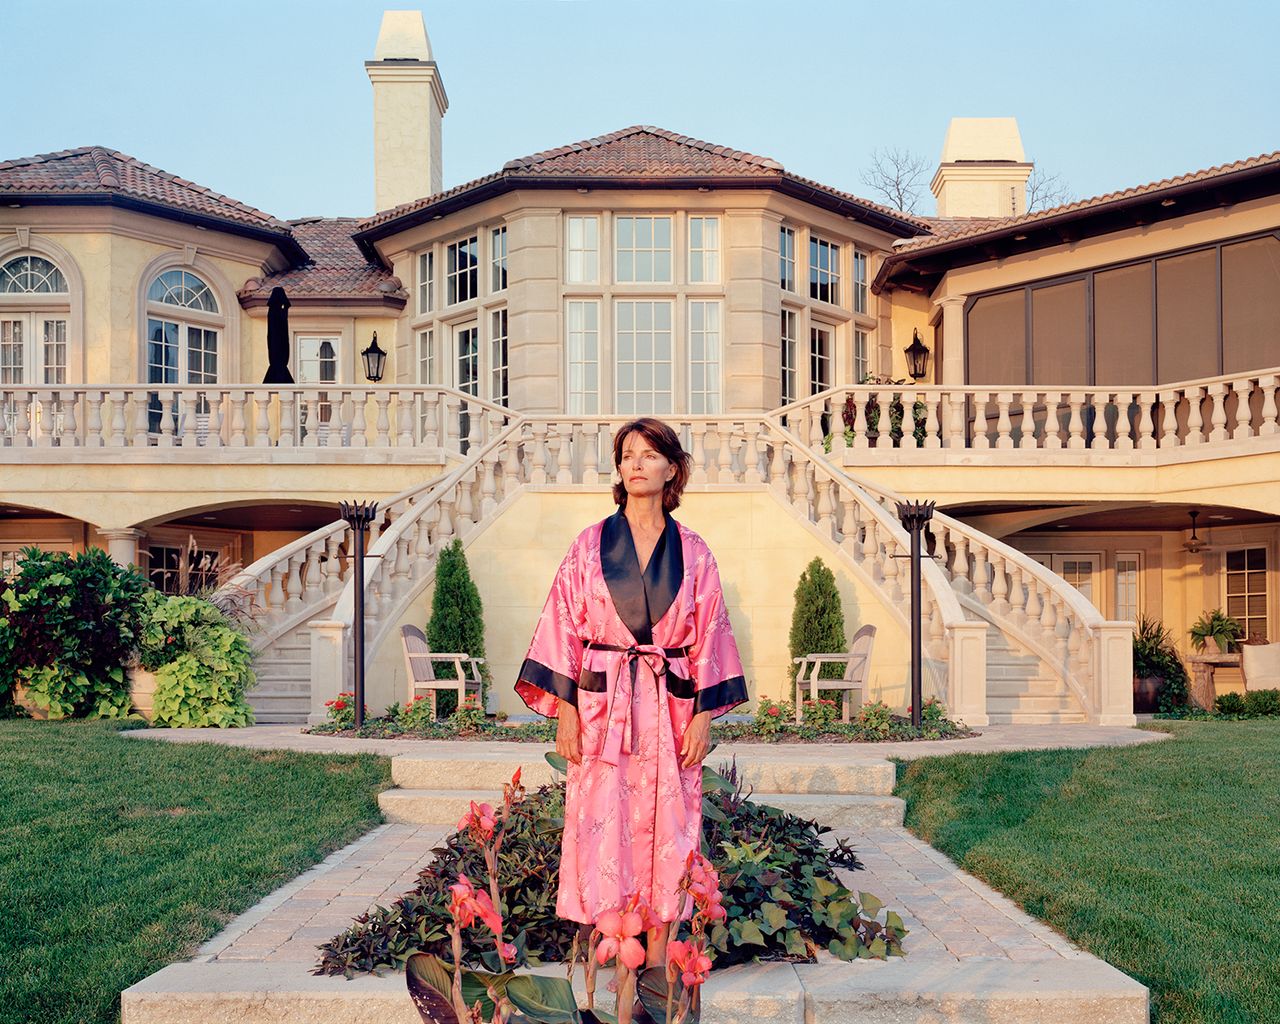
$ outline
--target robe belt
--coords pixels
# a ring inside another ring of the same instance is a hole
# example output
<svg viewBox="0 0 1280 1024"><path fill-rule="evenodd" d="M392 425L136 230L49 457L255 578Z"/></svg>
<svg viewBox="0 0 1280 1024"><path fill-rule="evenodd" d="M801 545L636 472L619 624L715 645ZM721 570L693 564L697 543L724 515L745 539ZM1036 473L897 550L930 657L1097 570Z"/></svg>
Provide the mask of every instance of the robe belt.
<svg viewBox="0 0 1280 1024"><path fill-rule="evenodd" d="M600 760L617 767L622 753L631 754L631 704L640 661L645 661L659 683L668 672L669 658L688 657L688 647L667 648L655 645L634 644L627 646L590 641L585 648L622 653L623 657L619 661L618 675L612 688L606 719L606 737ZM631 683L625 700L620 699L623 669L629 669Z"/></svg>

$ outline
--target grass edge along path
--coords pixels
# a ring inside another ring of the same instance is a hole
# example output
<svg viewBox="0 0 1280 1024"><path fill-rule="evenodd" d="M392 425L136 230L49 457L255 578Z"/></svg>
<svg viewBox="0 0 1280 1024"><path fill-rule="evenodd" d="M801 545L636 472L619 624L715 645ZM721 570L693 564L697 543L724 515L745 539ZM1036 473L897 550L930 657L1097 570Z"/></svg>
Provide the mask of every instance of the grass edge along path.
<svg viewBox="0 0 1280 1024"><path fill-rule="evenodd" d="M240 912L380 822L376 794L390 785L389 759L366 754L330 755L129 740L107 723L0 721L0 959L0 1024L109 1024L119 1019L119 991L171 962L185 959Z"/></svg>
<svg viewBox="0 0 1280 1024"><path fill-rule="evenodd" d="M1154 1024L1257 1024L1280 1020L1280 960L1275 955L1280 903L1280 721L1225 723L1159 723L1172 739L1130 747L955 755L911 761L901 771L896 794L906 799L906 825L912 832L1084 948L1151 989Z"/></svg>

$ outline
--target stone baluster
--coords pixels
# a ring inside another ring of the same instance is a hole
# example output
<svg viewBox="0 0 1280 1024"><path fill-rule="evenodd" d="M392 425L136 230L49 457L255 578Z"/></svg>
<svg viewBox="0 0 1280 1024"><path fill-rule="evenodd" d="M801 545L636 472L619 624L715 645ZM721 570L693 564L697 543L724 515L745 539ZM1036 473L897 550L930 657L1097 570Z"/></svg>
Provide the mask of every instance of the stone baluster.
<svg viewBox="0 0 1280 1024"><path fill-rule="evenodd" d="M472 486L475 476L475 471L473 466L462 474L456 486L455 522L459 536L464 536L474 522L474 508L472 492Z"/></svg>
<svg viewBox="0 0 1280 1024"><path fill-rule="evenodd" d="M834 482L820 476L815 476L815 485L817 489L817 524L825 536L834 538L836 524L835 519Z"/></svg>
<svg viewBox="0 0 1280 1024"><path fill-rule="evenodd" d="M410 568L411 576L415 580L423 578L424 572L429 564L431 556L431 514L436 510L433 504L432 508L424 510L418 517L416 524L413 557Z"/></svg>
<svg viewBox="0 0 1280 1024"><path fill-rule="evenodd" d="M1191 446L1203 443L1202 389L1198 386L1186 388L1186 396L1189 403L1187 432L1184 444Z"/></svg>
<svg viewBox="0 0 1280 1024"><path fill-rule="evenodd" d="M320 417L320 395L318 391L306 391L299 395L299 410L305 414L305 423L299 425L301 437L299 442L301 447L308 448L315 448L319 446L319 441L321 428Z"/></svg>
<svg viewBox="0 0 1280 1024"><path fill-rule="evenodd" d="M220 390L214 393L215 397L208 403L209 409L205 442L205 447L225 448L224 435L228 406L226 394Z"/></svg>
<svg viewBox="0 0 1280 1024"><path fill-rule="evenodd" d="M131 446L138 448L148 447L149 423L148 392L134 391L132 396L133 431ZM158 401L164 401L161 396Z"/></svg>
<svg viewBox="0 0 1280 1024"><path fill-rule="evenodd" d="M439 392L431 392L420 396L421 410L420 414L422 434L421 445L426 448L434 448L440 445L439 423L441 402Z"/></svg>
<svg viewBox="0 0 1280 1024"><path fill-rule="evenodd" d="M291 613L299 611L303 606L301 594L302 587L301 576L301 570L303 554L297 551L287 559L286 593L285 608L286 612Z"/></svg>
<svg viewBox="0 0 1280 1024"><path fill-rule="evenodd" d="M705 464L705 448L704 441L705 423L695 421L690 427L691 437L691 463L690 484L694 486L701 486L707 483L708 476Z"/></svg>
<svg viewBox="0 0 1280 1024"><path fill-rule="evenodd" d="M1069 406L1068 435L1067 448L1073 450L1083 450L1086 446L1084 419L1084 408L1087 398L1086 392L1068 392L1065 396Z"/></svg>
<svg viewBox="0 0 1280 1024"><path fill-rule="evenodd" d="M391 392L384 390L379 390L374 393L375 407L375 424L374 447L391 447L391 424L389 414L389 405L391 398Z"/></svg>
<svg viewBox="0 0 1280 1024"><path fill-rule="evenodd" d="M305 593L305 604L309 606L314 605L320 598L323 592L320 568L320 557L323 546L323 542L312 542L304 552L305 564L303 581Z"/></svg>
<svg viewBox="0 0 1280 1024"><path fill-rule="evenodd" d="M545 439L547 434L547 424L541 420L531 426L532 438L532 450L530 454L531 469L530 474L530 483L534 485L547 484Z"/></svg>
<svg viewBox="0 0 1280 1024"><path fill-rule="evenodd" d="M296 395L293 391L285 389L279 393L279 428L277 442L277 446L283 448L295 448L295 404Z"/></svg>
<svg viewBox="0 0 1280 1024"><path fill-rule="evenodd" d="M177 426L175 416L175 410L177 393L173 391L157 391L159 411L159 433L156 439L156 446L161 447L173 447Z"/></svg>
<svg viewBox="0 0 1280 1024"><path fill-rule="evenodd" d="M868 435L868 421L865 397L862 392L852 392L854 399L852 406L854 421L851 428L852 432L852 443L851 447L855 450L867 450L870 446L870 441ZM859 396L862 396L863 400L859 402Z"/></svg>
<svg viewBox="0 0 1280 1024"><path fill-rule="evenodd" d="M191 389L185 389L178 393L179 415L179 443L181 447L195 447L199 444L197 410L202 394Z"/></svg>
<svg viewBox="0 0 1280 1024"><path fill-rule="evenodd" d="M1177 412L1180 399L1177 391L1159 392L1162 418L1162 428L1159 446L1164 449L1176 448L1179 444L1178 435Z"/></svg>
<svg viewBox="0 0 1280 1024"><path fill-rule="evenodd" d="M1046 641L1051 641L1055 634L1057 617L1053 590L1047 585L1042 585L1040 627Z"/></svg>
<svg viewBox="0 0 1280 1024"><path fill-rule="evenodd" d="M35 432L34 447L53 447L52 427L54 417L52 395L47 392L41 392L33 395L31 400L34 404L35 411L34 416Z"/></svg>
<svg viewBox="0 0 1280 1024"><path fill-rule="evenodd" d="M1039 582L1033 575L1027 575L1027 596L1024 621L1029 627L1039 628L1042 611Z"/></svg>
<svg viewBox="0 0 1280 1024"><path fill-rule="evenodd" d="M1234 440L1239 440L1251 437L1253 433L1251 422L1252 418L1252 412L1250 406L1250 399L1253 389L1251 380L1245 379L1232 382L1230 388L1236 399L1235 413L1230 427L1230 437Z"/></svg>
<svg viewBox="0 0 1280 1024"><path fill-rule="evenodd" d="M1010 581L1009 592L1009 599L1010 607L1009 618L1016 626L1021 627L1025 626L1027 620L1026 605L1026 594L1024 588L1024 571L1018 563L1011 563L1008 567Z"/></svg>
<svg viewBox="0 0 1280 1024"><path fill-rule="evenodd" d="M366 411L368 396L366 392L359 391L352 394L352 414L350 444L352 447L363 448L368 446Z"/></svg>
<svg viewBox="0 0 1280 1024"><path fill-rule="evenodd" d="M1061 392L1043 392L1043 399L1045 414L1043 432L1040 447L1051 450L1059 450L1063 447L1062 428L1060 417L1060 408L1067 396Z"/></svg>
<svg viewBox="0 0 1280 1024"><path fill-rule="evenodd" d="M572 423L563 423L556 429L559 439L557 455L556 484L574 484L573 461L573 445L576 429L576 425Z"/></svg>
<svg viewBox="0 0 1280 1024"><path fill-rule="evenodd" d="M126 434L126 393L122 391L109 392L108 403L108 418L110 425L110 430L107 445L113 447L123 447L127 445Z"/></svg>
<svg viewBox="0 0 1280 1024"><path fill-rule="evenodd" d="M1068 620L1068 628L1066 661L1071 672L1078 677L1083 677L1082 668L1085 661L1083 635L1081 624L1073 618Z"/></svg>
<svg viewBox="0 0 1280 1024"><path fill-rule="evenodd" d="M323 573L323 588L326 595L333 595L342 589L343 583L341 562L340 558L344 532L340 530L336 530L325 538L325 559Z"/></svg>
<svg viewBox="0 0 1280 1024"><path fill-rule="evenodd" d="M770 439L766 452L766 459L769 476L769 486L778 496L786 498L788 470L787 464L788 452L787 446L777 440Z"/></svg>
<svg viewBox="0 0 1280 1024"><path fill-rule="evenodd" d="M1134 396L1139 406L1138 435L1137 447L1140 451L1153 450L1156 446L1154 409L1157 393L1153 392L1139 392Z"/></svg>
<svg viewBox="0 0 1280 1024"><path fill-rule="evenodd" d="M1012 435L1012 427L1010 411L1014 395L1010 392L999 392L996 397L998 413L996 449L1012 449L1014 445Z"/></svg>
<svg viewBox="0 0 1280 1024"><path fill-rule="evenodd" d="M928 641L927 649L931 657L939 661L944 661L947 656L947 646L945 636L945 628L940 608L935 598L928 603L932 613L929 618Z"/></svg>
<svg viewBox="0 0 1280 1024"><path fill-rule="evenodd" d="M1115 392L1114 397L1114 406L1116 410L1116 418L1113 449L1117 451L1132 451L1135 447L1131 432L1130 413L1133 397L1132 392Z"/></svg>
<svg viewBox="0 0 1280 1024"><path fill-rule="evenodd" d="M102 404L106 393L99 390L87 390L84 394L84 424L85 428L84 447L102 447L105 443L103 433L104 423L102 413Z"/></svg>
<svg viewBox="0 0 1280 1024"><path fill-rule="evenodd" d="M509 437L502 447L502 461L501 486L502 498L504 500L521 484L521 464L518 451L519 443L518 437Z"/></svg>
<svg viewBox="0 0 1280 1024"><path fill-rule="evenodd" d="M975 543L973 551L974 556L973 567L973 594L982 604L989 604L992 600L991 580L988 568L988 553L985 547L980 543Z"/></svg>
<svg viewBox="0 0 1280 1024"><path fill-rule="evenodd" d="M454 495L446 493L442 495L438 503L440 510L440 517L439 526L436 538L437 552L447 546L456 534L454 523Z"/></svg>
<svg viewBox="0 0 1280 1024"><path fill-rule="evenodd" d="M965 428L965 415L966 401L963 391L959 396L950 390L943 392L943 421L946 426L945 447L965 448L966 444Z"/></svg>
<svg viewBox="0 0 1280 1024"><path fill-rule="evenodd" d="M230 411L229 433L228 444L233 447L246 447L246 417L245 413L246 395L244 391L236 390L231 392L229 397Z"/></svg>
<svg viewBox="0 0 1280 1024"><path fill-rule="evenodd" d="M878 521L872 514L866 517L866 531L862 551L862 560L864 567L872 577L875 582L880 583L885 577L883 571L884 567L880 552L880 527Z"/></svg>
<svg viewBox="0 0 1280 1024"><path fill-rule="evenodd" d="M468 402L469 409L467 439L467 449L469 454L481 446L481 434L484 414L478 402Z"/></svg>
<svg viewBox="0 0 1280 1024"><path fill-rule="evenodd" d="M761 471L760 461L761 451L761 441L765 425L759 421L748 421L744 423L745 438L743 454L743 481L748 484L759 484L764 482L764 477Z"/></svg>
<svg viewBox="0 0 1280 1024"><path fill-rule="evenodd" d="M496 508L496 489L495 468L497 461L496 453L492 450L487 452L481 461L482 471L480 488L481 498L480 505L482 517L488 517Z"/></svg>
<svg viewBox="0 0 1280 1024"><path fill-rule="evenodd" d="M268 447L272 445L270 418L270 405L271 399L270 392L249 392L250 400L254 403L255 417L253 447Z"/></svg>
<svg viewBox="0 0 1280 1024"><path fill-rule="evenodd" d="M957 531L952 533L953 545L951 566L952 586L959 593L966 594L973 592L973 584L970 576L968 552L968 541L965 535Z"/></svg>
<svg viewBox="0 0 1280 1024"><path fill-rule="evenodd" d="M927 392L920 395L925 405L925 434L923 447L927 449L938 449L943 445L940 436L940 405L937 393Z"/></svg>
<svg viewBox="0 0 1280 1024"><path fill-rule="evenodd" d="M998 553L993 552L990 562L992 575L991 582L991 588L992 598L990 606L993 613L999 616L1005 616L1009 611L1011 606L1007 596L1009 590L1005 558Z"/></svg>
<svg viewBox="0 0 1280 1024"><path fill-rule="evenodd" d="M984 450L991 448L991 427L988 409L988 404L992 396L989 392L980 390L974 392L974 422L973 449Z"/></svg>
<svg viewBox="0 0 1280 1024"><path fill-rule="evenodd" d="M1263 400L1260 412L1260 424L1257 434L1265 436L1273 435L1280 431L1280 411L1277 406L1277 389L1280 384L1280 378L1273 374L1259 378L1259 386L1263 393Z"/></svg>
<svg viewBox="0 0 1280 1024"><path fill-rule="evenodd" d="M1209 436L1209 442L1220 442L1227 440L1226 424L1227 420L1226 405L1226 397L1228 389L1225 383L1219 382L1208 386L1207 390L1210 401L1211 428Z"/></svg>
<svg viewBox="0 0 1280 1024"><path fill-rule="evenodd" d="M890 532L886 529L884 538L885 544L882 560L882 576L891 602L895 604L901 603L905 596L902 584L904 569L899 558L894 556L899 552L895 551L896 545Z"/></svg>
<svg viewBox="0 0 1280 1024"><path fill-rule="evenodd" d="M724 449L727 445L727 434L721 428L721 424L712 422L704 425L705 436L704 449L708 461L706 477L707 483L713 485L719 483L723 453Z"/></svg>
<svg viewBox="0 0 1280 1024"><path fill-rule="evenodd" d="M281 562L277 562L270 567L270 590L267 604L270 615L274 618L280 617L285 610L286 598L284 582L287 566Z"/></svg>
<svg viewBox="0 0 1280 1024"><path fill-rule="evenodd" d="M823 431L822 418L828 407L828 399L824 399L808 407L806 411L808 416L807 425L809 432L808 436L810 450L817 452L823 452L825 445L825 435ZM832 432L837 433L842 431L839 413L829 415Z"/></svg>
<svg viewBox="0 0 1280 1024"><path fill-rule="evenodd" d="M403 389L395 392L396 402L396 447L405 448L414 446L414 426L413 422L414 398L414 391Z"/></svg>
<svg viewBox="0 0 1280 1024"><path fill-rule="evenodd" d="M871 434L871 423L875 422L876 447L883 449L892 447L892 426L889 414L890 403L886 401L881 393L869 396L865 408L868 431Z"/></svg>
<svg viewBox="0 0 1280 1024"><path fill-rule="evenodd" d="M1056 605L1061 603L1061 607L1055 609L1056 613L1056 621L1053 633L1055 639L1054 648L1059 665L1068 669L1070 664L1069 649L1069 636L1072 631L1068 607L1055 592L1049 599Z"/></svg>

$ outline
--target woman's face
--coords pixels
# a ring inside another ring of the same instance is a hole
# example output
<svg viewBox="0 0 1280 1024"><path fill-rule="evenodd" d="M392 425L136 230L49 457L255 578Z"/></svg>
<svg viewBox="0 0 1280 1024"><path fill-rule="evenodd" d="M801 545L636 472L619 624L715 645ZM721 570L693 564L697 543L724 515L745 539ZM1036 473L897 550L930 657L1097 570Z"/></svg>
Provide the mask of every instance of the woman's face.
<svg viewBox="0 0 1280 1024"><path fill-rule="evenodd" d="M638 497L661 496L666 482L675 476L677 467L653 448L647 438L639 430L632 430L624 440L619 468L622 482L628 495Z"/></svg>

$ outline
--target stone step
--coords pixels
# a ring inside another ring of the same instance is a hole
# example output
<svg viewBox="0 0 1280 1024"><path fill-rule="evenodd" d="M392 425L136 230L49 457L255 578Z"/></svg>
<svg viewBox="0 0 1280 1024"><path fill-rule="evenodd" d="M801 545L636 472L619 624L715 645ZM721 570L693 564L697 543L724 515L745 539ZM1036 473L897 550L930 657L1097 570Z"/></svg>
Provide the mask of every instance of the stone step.
<svg viewBox="0 0 1280 1024"><path fill-rule="evenodd" d="M522 782L530 790L552 781L555 774L538 749L522 760L513 759L508 751L503 758L453 759L415 755L399 755L392 760L392 778L397 785L407 789L453 790L484 790L490 794L486 799L492 802L519 763L522 767ZM833 764L756 760L738 767L745 785L759 792L891 795L895 784L895 770L891 761L869 758L864 762ZM718 765L713 754L711 764Z"/></svg>
<svg viewBox="0 0 1280 1024"><path fill-rule="evenodd" d="M286 677L269 674L265 676L255 667L255 674L257 675L258 685L252 693L260 689L265 692L278 693L310 693L311 684L309 677Z"/></svg>
<svg viewBox="0 0 1280 1024"><path fill-rule="evenodd" d="M907 1021L976 1024L998 1020L1005 1024L1148 1024L1149 994L1142 985L1102 961L1090 957L1028 962L913 958L909 956L888 962L753 963L713 970L702 992L702 1020L759 1024L902 1024ZM219 960L172 964L122 992L120 1017L125 1024L270 1024L317 1022L351 1024L421 1024L401 972L343 978L310 975L310 963ZM612 1011L615 1001L601 980L596 991L597 1006ZM563 966L549 963L528 973L563 977ZM581 970L573 978L581 1006L586 1003Z"/></svg>
<svg viewBox="0 0 1280 1024"><path fill-rule="evenodd" d="M1087 723L1087 717L1083 712L1077 711L1056 713L1050 712L989 712L989 725L1005 724L1038 725L1079 724Z"/></svg>
<svg viewBox="0 0 1280 1024"><path fill-rule="evenodd" d="M902 825L904 813L904 802L893 796L814 794L766 794L757 792L750 797L754 802L776 807L801 817L834 827L877 827ZM493 790L435 790L398 788L382 791L377 800L387 821L397 823L454 825L468 811L471 801L496 803L497 795Z"/></svg>
<svg viewBox="0 0 1280 1024"><path fill-rule="evenodd" d="M1042 695L1026 694L1013 696L995 695L988 693L987 700L988 713L1053 713L1074 712L1079 710L1078 702L1072 697L1066 694L1052 695Z"/></svg>
<svg viewBox="0 0 1280 1024"><path fill-rule="evenodd" d="M246 697L251 704L276 707L287 706L296 704L309 710L310 702L309 688L305 690L285 689L277 688L274 684L270 687L255 689L247 693Z"/></svg>
<svg viewBox="0 0 1280 1024"><path fill-rule="evenodd" d="M308 724L308 712L288 712L254 708L254 725L295 725L302 726Z"/></svg>

